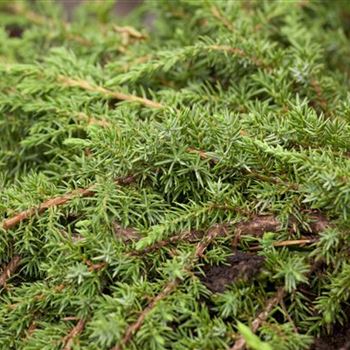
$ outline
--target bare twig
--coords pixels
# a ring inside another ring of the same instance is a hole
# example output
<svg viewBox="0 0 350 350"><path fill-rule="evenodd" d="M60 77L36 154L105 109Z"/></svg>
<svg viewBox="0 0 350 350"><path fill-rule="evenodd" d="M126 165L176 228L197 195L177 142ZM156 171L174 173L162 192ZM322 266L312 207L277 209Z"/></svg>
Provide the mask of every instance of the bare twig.
<svg viewBox="0 0 350 350"><path fill-rule="evenodd" d="M15 226L21 222L33 216L37 213L41 213L52 207L60 206L66 203L74 198L79 196L84 197L91 196L94 192L94 185L84 189L78 189L70 192L64 195L46 200L37 207L28 209L19 213L12 217L4 220L2 224L3 228L7 230Z"/></svg>
<svg viewBox="0 0 350 350"><path fill-rule="evenodd" d="M255 237L260 237L266 232L275 232L281 229L282 227L281 223L277 220L275 216L269 215L257 215L250 219L250 220L238 223L236 227L236 231L241 235L246 235L248 234Z"/></svg>
<svg viewBox="0 0 350 350"><path fill-rule="evenodd" d="M208 46L208 49L214 51L219 51L233 54L242 58L244 58L252 62L257 67L266 69L271 70L271 67L270 67L265 63L258 58L257 57L248 55L244 50L226 45L212 45Z"/></svg>
<svg viewBox="0 0 350 350"><path fill-rule="evenodd" d="M255 333L259 328L263 322L265 322L269 314L272 310L282 299L284 295L284 291L283 287L280 287L277 291L275 295L275 296L268 300L264 310L262 311L252 323L252 331Z"/></svg>
<svg viewBox="0 0 350 350"><path fill-rule="evenodd" d="M65 317L61 320L66 321L76 321L80 320L78 317L74 316L69 316Z"/></svg>
<svg viewBox="0 0 350 350"><path fill-rule="evenodd" d="M245 175L254 178L264 181L282 185L297 190L300 186L296 183L286 182L279 178L268 175L264 175L254 171L251 169L242 169ZM187 150L189 153L198 154L201 159L204 160L208 159L215 164L219 162L220 159L212 155L208 152L204 150L197 149L193 147L188 147Z"/></svg>
<svg viewBox="0 0 350 350"><path fill-rule="evenodd" d="M157 102L150 100L146 98L142 98L137 96L114 91L108 89L100 86L94 85L89 82L85 80L79 79L75 79L65 76L58 76L58 80L66 86L69 87L77 87L89 91L99 93L104 96L114 98L123 101L136 102L147 107L160 109L164 107L163 105Z"/></svg>
<svg viewBox="0 0 350 350"><path fill-rule="evenodd" d="M31 208L21 212L10 218L6 219L2 222L2 227L7 230L15 226L25 220L37 214L45 211L50 208L60 206L64 204L77 197L86 197L93 196L97 185L93 185L89 187L84 189L78 189L70 192L64 195L48 199L42 203L37 207ZM129 176L120 178L115 181L117 184L124 185L130 184L134 180L134 176Z"/></svg>
<svg viewBox="0 0 350 350"><path fill-rule="evenodd" d="M122 350L126 344L130 341L135 333L139 330L143 323L145 318L156 305L160 301L166 297L176 288L180 281L179 279L175 279L175 280L168 282L161 292L155 297L152 300L147 306L139 315L136 321L132 324L128 326L120 343L112 348L112 350Z"/></svg>
<svg viewBox="0 0 350 350"><path fill-rule="evenodd" d="M235 236L232 245L235 249L237 247L239 242L242 235L249 235L255 237L260 237L266 232L275 232L281 229L282 225L274 216L270 215L257 215L247 221L244 221L237 224L236 229Z"/></svg>
<svg viewBox="0 0 350 350"><path fill-rule="evenodd" d="M70 332L63 340L63 346L64 346L63 350L71 350L72 348L73 342L75 337L79 335L84 329L86 322L85 320L81 319L80 319L76 325L76 326L73 327Z"/></svg>
<svg viewBox="0 0 350 350"><path fill-rule="evenodd" d="M84 197L93 196L95 192L96 184L84 189L78 189L70 192L64 195L49 199L40 204L38 207L28 209L17 214L10 218L3 220L2 225L3 229L8 230L25 220L37 214L37 213L41 213L52 207L60 206L79 196ZM21 257L17 255L12 258L12 259L7 266L5 266L2 273L0 277L0 287L6 286L6 282L11 275L15 272L21 261ZM134 180L134 176L128 176L126 177L120 178L115 181L117 184L124 185L131 184ZM96 264L89 267L94 270L99 269L105 267Z"/></svg>
<svg viewBox="0 0 350 350"><path fill-rule="evenodd" d="M217 224L213 226L208 230L208 234L197 244L195 251L194 256L190 264L191 266L198 258L202 257L205 250L208 246L217 236L222 235L226 235L227 233L227 224Z"/></svg>
<svg viewBox="0 0 350 350"><path fill-rule="evenodd" d="M187 231L168 238L164 240L158 241L152 245L142 250L138 251L132 251L127 254L128 255L133 256L137 256L146 254L157 250L161 248L176 242L181 241L185 241L189 242L198 241L199 239L203 237L203 233L199 232L200 231L190 230L192 231Z"/></svg>
<svg viewBox="0 0 350 350"><path fill-rule="evenodd" d="M261 237L266 232L276 232L282 229L283 225L274 215L256 215L248 219L235 224L235 234L232 243L233 248L236 248L242 235L247 235L255 237ZM126 254L129 256L138 256L150 253L174 243L181 241L197 241L203 237L203 233L196 231L186 231L157 242L150 246L140 251L131 251ZM314 236L327 228L330 224L327 218L320 214L312 214L310 218L314 220L308 225L310 226L309 230ZM291 246L301 246L314 243L318 241L318 237L301 237L300 239L275 242L272 245L276 247ZM292 217L289 224L289 228L291 232L295 232L296 228L294 227L295 223ZM248 249L252 251L261 250L261 246L252 246ZM121 236L123 240L128 240L128 232L122 232ZM249 216L250 213L241 213ZM136 241L139 237L135 236Z"/></svg>
<svg viewBox="0 0 350 350"><path fill-rule="evenodd" d="M277 247L290 246L296 245L299 246L303 246L306 244L311 244L317 242L318 239L314 238L310 238L312 239L305 239L291 240L287 240L273 243L273 246Z"/></svg>
<svg viewBox="0 0 350 350"><path fill-rule="evenodd" d="M259 313L257 317L253 320L251 327L251 329L255 334L263 322L265 322L270 313L275 306L282 300L284 293L284 291L282 287L280 287L275 295L275 296L268 300L263 311ZM242 350L245 348L246 342L245 340L241 335L238 340L235 342L234 346L229 349L231 350Z"/></svg>
<svg viewBox="0 0 350 350"><path fill-rule="evenodd" d="M6 286L6 283L7 281L16 270L20 264L21 262L21 258L19 255L15 255L5 267L4 267L2 272L0 276L0 287L2 287Z"/></svg>
<svg viewBox="0 0 350 350"><path fill-rule="evenodd" d="M293 246L299 246L301 247L307 244L311 244L316 242L319 240L316 238L311 238L309 239L305 239L291 240L287 240L283 241L275 242L271 245L274 247L278 247ZM262 248L259 246L253 246L248 249L252 251L259 250Z"/></svg>
<svg viewBox="0 0 350 350"><path fill-rule="evenodd" d="M157 303L165 298L174 291L181 281L180 279L176 279L168 282L163 289L157 296L153 298L147 306L139 315L136 321L132 324L128 326L120 343L112 348L111 350L122 350L127 343L131 340L133 336L141 327L147 315L153 310ZM196 260L202 256L205 250L208 246L218 235L225 234L227 231L227 226L224 224L218 224L210 228L206 237L201 240L197 245L192 257L188 261L183 271L191 270L193 264Z"/></svg>

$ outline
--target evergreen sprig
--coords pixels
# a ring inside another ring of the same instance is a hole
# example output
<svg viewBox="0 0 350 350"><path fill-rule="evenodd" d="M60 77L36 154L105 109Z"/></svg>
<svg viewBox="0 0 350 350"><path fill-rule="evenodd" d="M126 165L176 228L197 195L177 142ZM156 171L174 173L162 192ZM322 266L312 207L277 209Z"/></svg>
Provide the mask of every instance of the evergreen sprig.
<svg viewBox="0 0 350 350"><path fill-rule="evenodd" d="M350 154L349 49L348 3L337 1L146 1L125 20L114 16L114 1L87 1L78 6L69 21L57 1L6 1L0 3L0 212L2 216L0 247L0 349L78 349L233 349L264 347L268 349L313 349L313 341L323 335L331 336L340 324L347 325L349 297Z"/></svg>

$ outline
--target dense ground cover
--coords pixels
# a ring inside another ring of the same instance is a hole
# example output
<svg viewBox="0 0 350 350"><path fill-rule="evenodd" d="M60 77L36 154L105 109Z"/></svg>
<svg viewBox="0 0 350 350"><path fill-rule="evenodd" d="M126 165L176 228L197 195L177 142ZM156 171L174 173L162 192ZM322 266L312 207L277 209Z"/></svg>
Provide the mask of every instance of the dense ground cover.
<svg viewBox="0 0 350 350"><path fill-rule="evenodd" d="M111 1L87 1L77 8L71 22L64 20L59 4L47 1L4 1L0 3L0 212L2 216L0 247L0 349L233 349L350 349L348 314L350 286L350 136L349 62L350 7L346 1L148 1L125 20L114 18Z"/></svg>

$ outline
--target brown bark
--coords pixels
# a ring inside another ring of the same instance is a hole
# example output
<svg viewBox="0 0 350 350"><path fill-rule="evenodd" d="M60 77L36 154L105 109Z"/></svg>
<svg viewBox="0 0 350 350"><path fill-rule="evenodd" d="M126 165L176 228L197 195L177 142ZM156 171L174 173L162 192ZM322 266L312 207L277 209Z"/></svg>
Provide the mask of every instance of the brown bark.
<svg viewBox="0 0 350 350"><path fill-rule="evenodd" d="M275 295L275 296L268 300L263 311L261 311L258 315L253 321L251 327L250 327L254 334L255 333L256 333L258 329L259 329L263 322L265 322L273 308L282 300L284 293L284 291L282 287L280 287ZM245 349L246 342L244 338L241 336L235 343L233 347L230 348L230 350L241 350Z"/></svg>
<svg viewBox="0 0 350 350"><path fill-rule="evenodd" d="M66 203L72 199L79 196L84 197L93 195L95 186L91 186L85 189L78 189L70 192L64 195L48 199L39 205L38 207L30 208L17 214L14 216L3 221L2 225L5 230L8 230L23 221L33 216L38 213L41 213L52 207L60 206Z"/></svg>
<svg viewBox="0 0 350 350"><path fill-rule="evenodd" d="M89 82L85 80L79 79L75 79L65 76L59 76L58 80L66 86L69 87L77 87L89 91L98 93L104 96L114 98L118 100L123 101L136 102L146 107L159 109L164 107L163 105L157 102L150 100L146 98L142 98L134 95L126 94L122 92L114 91L108 89L100 86L94 85Z"/></svg>
<svg viewBox="0 0 350 350"><path fill-rule="evenodd" d="M64 344L63 350L71 350L72 348L73 342L75 338L76 337L81 333L83 332L86 322L85 320L81 319L80 319L76 325L71 330L69 334L65 337L63 341L63 346Z"/></svg>
<svg viewBox="0 0 350 350"><path fill-rule="evenodd" d="M21 262L21 258L19 255L15 255L5 267L4 267L2 272L0 276L0 287L2 287L6 286L6 283L7 281L16 270L20 264Z"/></svg>
<svg viewBox="0 0 350 350"><path fill-rule="evenodd" d="M145 309L142 310L135 322L128 326L120 343L114 346L111 350L122 350L126 344L130 342L133 336L141 327L145 319L149 313L153 310L157 303L165 298L173 292L180 283L181 281L180 279L176 279L168 282L160 293L152 299ZM210 228L206 237L203 238L197 245L193 255L189 260L184 270L186 271L191 269L194 262L203 255L204 251L208 246L218 235L225 234L227 231L227 226L224 224L217 224Z"/></svg>
<svg viewBox="0 0 350 350"><path fill-rule="evenodd" d="M32 217L38 213L41 213L52 207L60 206L64 204L77 197L86 197L93 196L95 192L96 185L93 185L87 188L74 190L63 195L57 197L51 198L43 202L37 207L30 208L19 213L7 219L3 220L2 226L6 231L13 227L25 220ZM131 175L117 179L114 183L121 185L128 185L134 181L134 176Z"/></svg>

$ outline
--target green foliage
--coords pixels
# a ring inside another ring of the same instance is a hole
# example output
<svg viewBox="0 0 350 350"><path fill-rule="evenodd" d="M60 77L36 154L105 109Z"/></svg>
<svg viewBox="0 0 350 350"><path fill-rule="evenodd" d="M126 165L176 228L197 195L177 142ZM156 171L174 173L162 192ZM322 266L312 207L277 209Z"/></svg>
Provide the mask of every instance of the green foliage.
<svg viewBox="0 0 350 350"><path fill-rule="evenodd" d="M109 349L125 340L124 349L229 349L241 334L252 349L308 349L316 337L349 321L346 310L350 296L349 234L350 220L350 86L349 3L342 1L228 1L148 0L126 19L114 16L114 1L86 1L77 7L68 21L58 1L4 1L0 2L0 214L4 221L0 229L0 349L18 349ZM284 289L283 301L273 305L254 335L249 327L281 285ZM211 284L205 279L216 267L222 268ZM69 339L79 320L84 320L84 327ZM259 218L273 218L272 224L261 224ZM11 268L11 261L17 257L21 262ZM127 338L131 326L137 324L137 329ZM7 225L15 217L16 224ZM214 289L223 283L223 290Z"/></svg>
<svg viewBox="0 0 350 350"><path fill-rule="evenodd" d="M237 328L244 338L249 348L253 349L254 350L272 350L272 349L269 344L262 342L247 326L242 323L238 323L238 324Z"/></svg>

